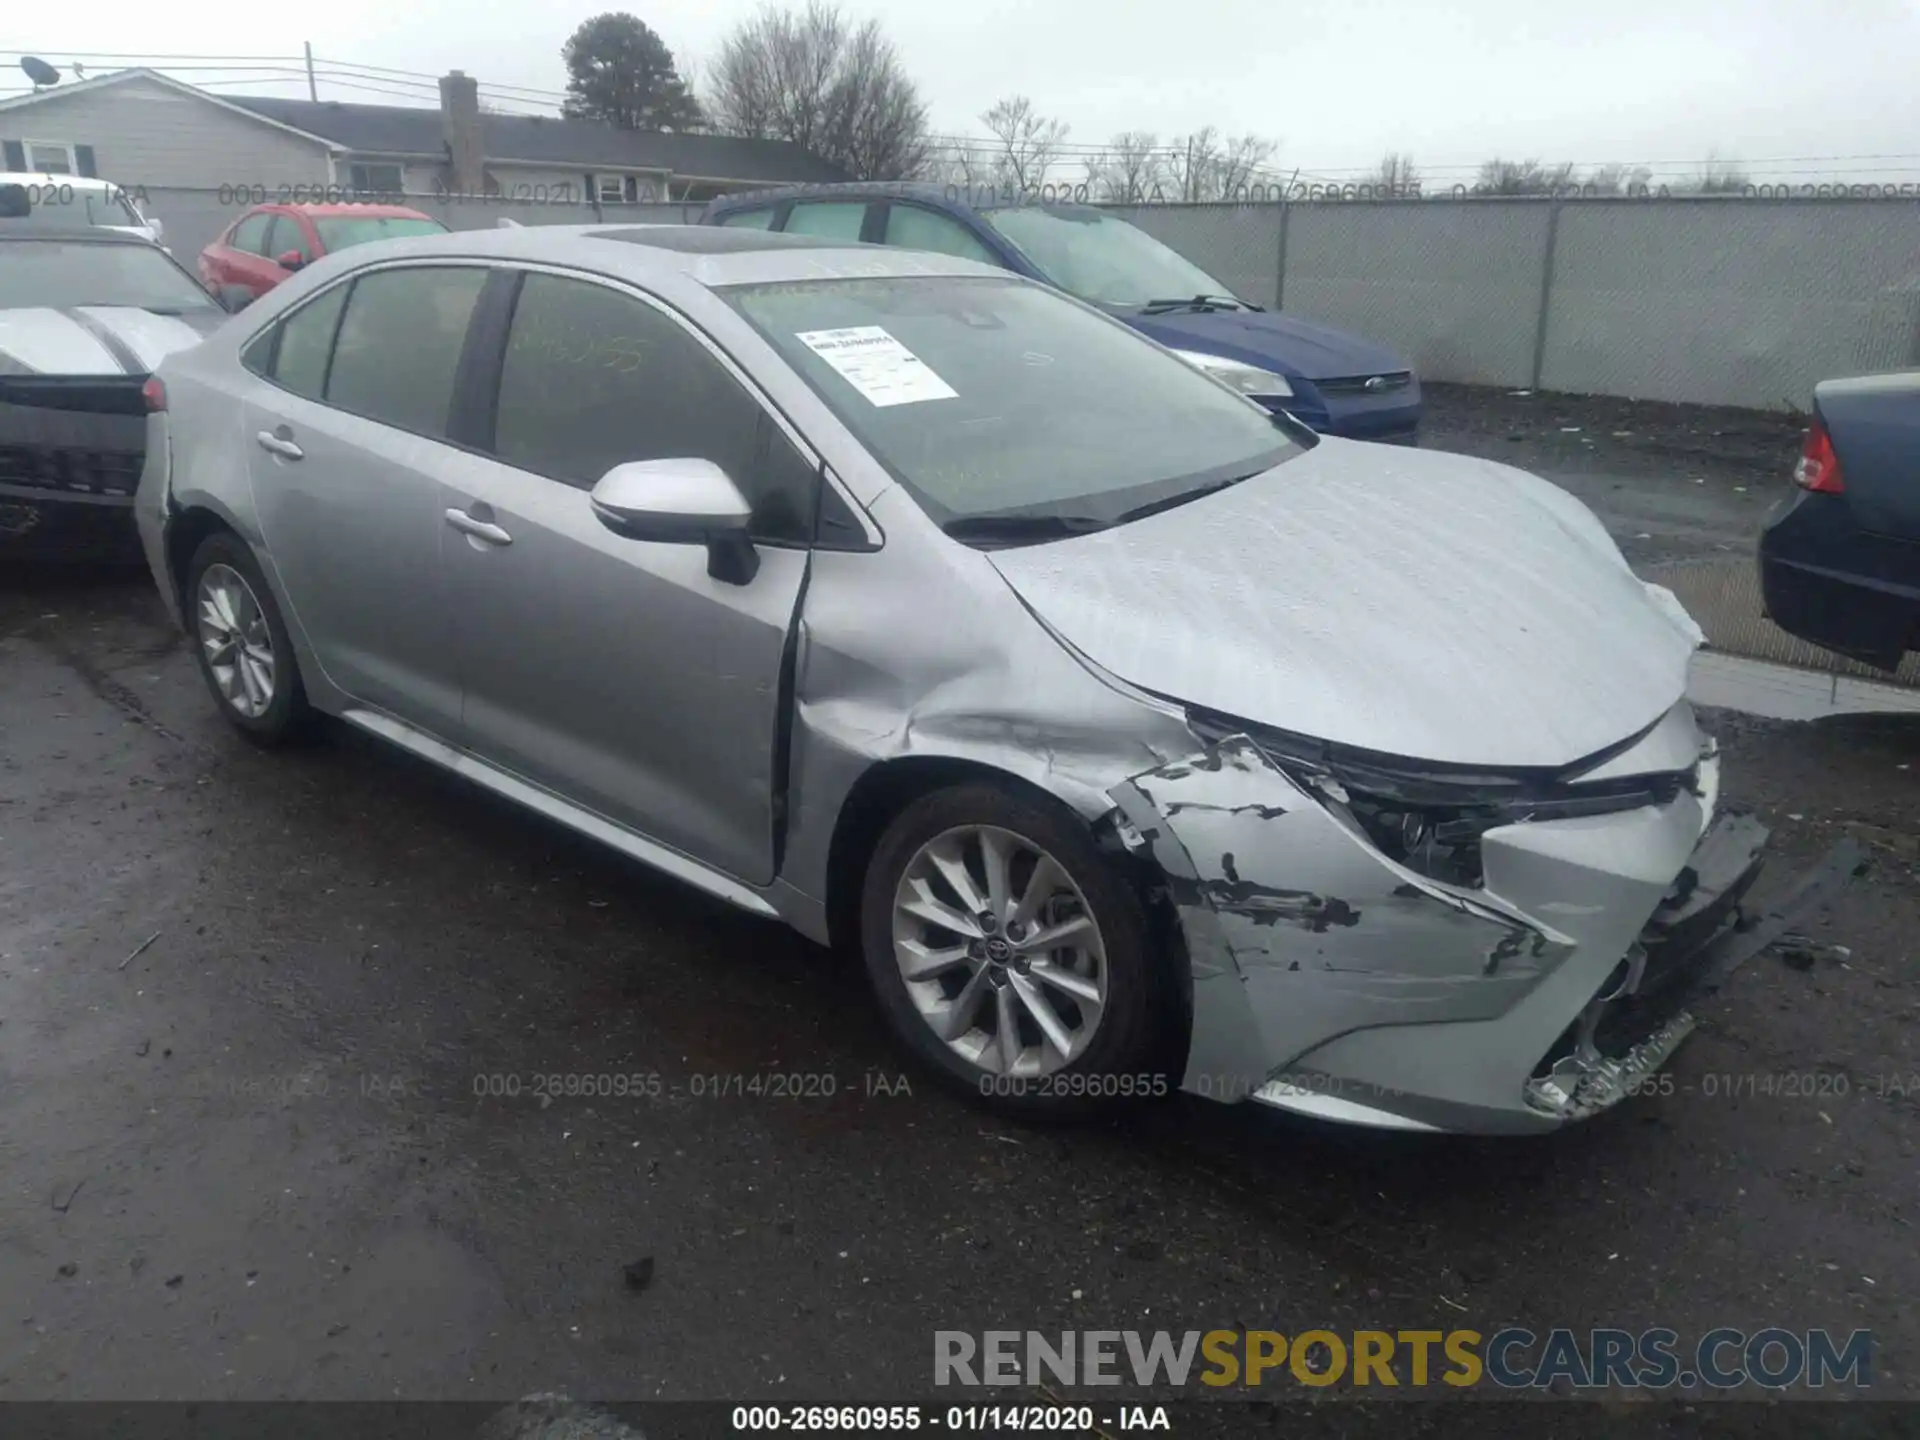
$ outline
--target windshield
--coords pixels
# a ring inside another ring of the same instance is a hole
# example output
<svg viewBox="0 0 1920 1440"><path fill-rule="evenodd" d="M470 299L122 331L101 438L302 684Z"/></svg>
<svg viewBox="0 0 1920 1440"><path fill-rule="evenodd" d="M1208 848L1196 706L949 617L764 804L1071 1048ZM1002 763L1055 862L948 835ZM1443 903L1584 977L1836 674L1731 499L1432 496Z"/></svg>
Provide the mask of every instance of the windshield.
<svg viewBox="0 0 1920 1440"><path fill-rule="evenodd" d="M1018 206L983 211L986 221L1023 252L1048 280L1073 294L1095 303L1132 307L1163 299L1184 299L1202 295L1231 297L1232 290L1129 222L1087 208Z"/></svg>
<svg viewBox="0 0 1920 1440"><path fill-rule="evenodd" d="M0 224L0 230L16 230L21 228L140 227L144 222L125 195L117 190L83 188L57 182L25 184L16 187L26 195L28 204L24 215L8 215Z"/></svg>
<svg viewBox="0 0 1920 1440"><path fill-rule="evenodd" d="M1064 521L1063 531L1116 523L1141 506L1158 507L1269 468L1297 451L1297 444L1274 418L1118 323L1034 284L1008 278L889 277L739 286L720 292L772 343L939 524L987 516Z"/></svg>
<svg viewBox="0 0 1920 1440"><path fill-rule="evenodd" d="M167 311L209 310L217 308L203 289L159 248L145 243L70 242L22 239L0 242L0 308L98 306L128 306Z"/></svg>
<svg viewBox="0 0 1920 1440"><path fill-rule="evenodd" d="M313 219L321 243L328 252L375 241L430 234L446 233L447 227L435 220L424 218L347 216L321 217Z"/></svg>

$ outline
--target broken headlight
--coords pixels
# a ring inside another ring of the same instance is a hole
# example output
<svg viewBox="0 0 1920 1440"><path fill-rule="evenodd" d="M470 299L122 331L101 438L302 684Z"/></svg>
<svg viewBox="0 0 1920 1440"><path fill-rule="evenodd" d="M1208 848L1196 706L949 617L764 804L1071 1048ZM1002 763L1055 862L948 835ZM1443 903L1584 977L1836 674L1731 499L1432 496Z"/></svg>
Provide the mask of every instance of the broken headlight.
<svg viewBox="0 0 1920 1440"><path fill-rule="evenodd" d="M1580 783L1573 777L1602 763L1607 755L1589 757L1566 769L1491 770L1481 767L1436 764L1359 751L1188 707L1189 724L1209 744L1233 734L1246 734L1270 761L1363 834L1386 857L1434 880L1475 889L1484 883L1480 839L1489 830L1512 824L1603 814L1668 803L1693 784L1693 772L1667 772ZM1640 739L1637 734L1613 749L1623 750Z"/></svg>

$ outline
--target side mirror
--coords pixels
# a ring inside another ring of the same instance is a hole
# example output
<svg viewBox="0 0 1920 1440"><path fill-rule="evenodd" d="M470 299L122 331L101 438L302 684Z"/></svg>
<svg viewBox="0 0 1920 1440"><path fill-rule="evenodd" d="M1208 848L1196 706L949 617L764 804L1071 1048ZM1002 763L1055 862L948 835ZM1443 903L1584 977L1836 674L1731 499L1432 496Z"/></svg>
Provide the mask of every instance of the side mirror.
<svg viewBox="0 0 1920 1440"><path fill-rule="evenodd" d="M246 287L232 284L219 286L214 297L223 308L230 313L237 313L250 305L255 297Z"/></svg>
<svg viewBox="0 0 1920 1440"><path fill-rule="evenodd" d="M156 217L147 217L145 221L154 241L158 243L163 243L165 238L165 228L163 222Z"/></svg>
<svg viewBox="0 0 1920 1440"><path fill-rule="evenodd" d="M712 578L737 585L749 583L758 572L759 558L747 534L752 508L723 469L705 459L681 458L622 463L609 470L593 488L590 499L595 514L610 530L627 538L658 543L705 544L709 554L708 573Z"/></svg>
<svg viewBox="0 0 1920 1440"><path fill-rule="evenodd" d="M288 249L276 257L276 262L280 267L289 271L295 271L301 268L306 263L300 252L295 249Z"/></svg>

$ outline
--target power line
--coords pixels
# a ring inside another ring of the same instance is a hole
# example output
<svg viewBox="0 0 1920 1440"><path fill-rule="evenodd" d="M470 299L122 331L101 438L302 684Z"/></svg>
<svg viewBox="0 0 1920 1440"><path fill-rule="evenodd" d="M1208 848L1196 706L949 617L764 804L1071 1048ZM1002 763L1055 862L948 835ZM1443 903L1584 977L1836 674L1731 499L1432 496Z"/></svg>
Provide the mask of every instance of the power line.
<svg viewBox="0 0 1920 1440"><path fill-rule="evenodd" d="M24 57L31 55L45 56L55 54L70 60L104 60L136 66L142 66L160 62L207 60L221 62L256 61L303 63L303 56L249 56L192 54L188 55L143 55L132 52L83 52L43 50L36 51L0 50L0 57Z"/></svg>
<svg viewBox="0 0 1920 1440"><path fill-rule="evenodd" d="M440 77L429 75L425 73L364 64L321 59L316 56L316 62L351 70L366 72L376 76L392 76L405 77L425 84L437 86ZM559 100L569 98L566 91L491 82L480 82L483 89L505 92L516 92Z"/></svg>
<svg viewBox="0 0 1920 1440"><path fill-rule="evenodd" d="M1736 175L1781 177L1823 173L1800 167L1820 166L1829 174L1839 166L1855 174L1894 174L1920 166L1920 152L1880 152L1842 155L1799 155L1741 159L1712 156L1678 159L1535 162L1550 173L1561 169L1647 171L1653 179L1713 170ZM0 49L0 60L35 54L116 67L160 68L192 76L221 77L185 81L209 89L236 85L296 83L310 74L306 57L289 55L237 55ZM318 58L311 74L341 89L404 100L437 100L440 77L409 69ZM570 97L564 90L491 82L477 86L482 96L495 106L558 107ZM1268 161L1252 168L1251 176L1335 182L1377 175L1379 166L1339 166L1313 171ZM987 162L1004 153L1004 143L991 136L935 132L928 137L932 143ZM1113 157L1119 148L1110 142L1061 139L1046 148L1064 164ZM1487 161L1421 162L1415 157L1413 171L1429 181L1478 175ZM1185 159L1189 152L1176 138L1130 154L1150 163ZM0 97L47 92L43 87L17 86L0 89ZM1225 160L1218 148L1210 158Z"/></svg>

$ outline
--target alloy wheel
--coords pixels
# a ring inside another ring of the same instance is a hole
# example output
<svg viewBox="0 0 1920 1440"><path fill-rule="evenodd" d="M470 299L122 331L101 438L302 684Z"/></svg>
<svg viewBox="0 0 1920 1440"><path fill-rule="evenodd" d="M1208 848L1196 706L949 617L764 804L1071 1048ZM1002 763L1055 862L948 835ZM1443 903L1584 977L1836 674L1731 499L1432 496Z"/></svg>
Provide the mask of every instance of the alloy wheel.
<svg viewBox="0 0 1920 1440"><path fill-rule="evenodd" d="M1022 836L998 827L978 825L952 828L923 844L904 868L894 896L893 949L909 997L925 1023L955 1054L988 1074L1029 1077L1052 1074L1084 1053L1099 1027L1107 999L1108 969L1101 931L1077 883L1052 855Z"/></svg>
<svg viewBox="0 0 1920 1440"><path fill-rule="evenodd" d="M218 563L208 566L199 580L196 606L198 637L211 674L222 699L244 718L258 718L271 706L275 694L276 666L271 631L259 601L245 577L227 564Z"/></svg>

